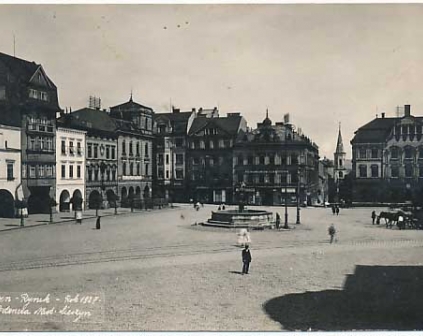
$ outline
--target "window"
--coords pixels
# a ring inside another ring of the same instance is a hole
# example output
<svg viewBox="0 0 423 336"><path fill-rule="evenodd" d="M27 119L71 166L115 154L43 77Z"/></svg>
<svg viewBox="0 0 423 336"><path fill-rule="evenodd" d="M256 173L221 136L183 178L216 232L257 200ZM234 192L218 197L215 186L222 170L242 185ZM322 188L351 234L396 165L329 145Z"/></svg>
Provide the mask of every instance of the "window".
<svg viewBox="0 0 423 336"><path fill-rule="evenodd" d="M176 179L183 179L184 175L183 177L183 170L181 169L176 169L175 174L176 172Z"/></svg>
<svg viewBox="0 0 423 336"><path fill-rule="evenodd" d="M341 180L344 176L342 171L340 171L338 175L338 176Z"/></svg>
<svg viewBox="0 0 423 336"><path fill-rule="evenodd" d="M92 181L92 169L88 168L90 169L87 169L88 179L88 181Z"/></svg>
<svg viewBox="0 0 423 336"><path fill-rule="evenodd" d="M166 164L169 164L169 156L170 155L166 154Z"/></svg>
<svg viewBox="0 0 423 336"><path fill-rule="evenodd" d="M274 165L275 163L275 159L274 155L270 155L269 158L269 163L270 165Z"/></svg>
<svg viewBox="0 0 423 336"><path fill-rule="evenodd" d="M148 177L149 173L149 164L146 164L145 167L145 175L147 175Z"/></svg>
<svg viewBox="0 0 423 336"><path fill-rule="evenodd" d="M210 144L209 145L210 149L213 149L214 147L214 141L212 140L210 140Z"/></svg>
<svg viewBox="0 0 423 336"><path fill-rule="evenodd" d="M364 159L366 158L366 149L364 148L360 148L359 153L359 158Z"/></svg>
<svg viewBox="0 0 423 336"><path fill-rule="evenodd" d="M248 165L253 165L254 163L254 157L252 156L248 156Z"/></svg>
<svg viewBox="0 0 423 336"><path fill-rule="evenodd" d="M92 145L90 144L88 144L87 148L88 150L87 157L90 158L92 157Z"/></svg>
<svg viewBox="0 0 423 336"><path fill-rule="evenodd" d="M398 159L399 153L398 148L394 147L392 148L391 149L391 159Z"/></svg>
<svg viewBox="0 0 423 336"><path fill-rule="evenodd" d="M169 179L169 170L166 170L166 179Z"/></svg>
<svg viewBox="0 0 423 336"><path fill-rule="evenodd" d="M253 184L253 175L252 174L248 174L247 177L247 183L249 184Z"/></svg>
<svg viewBox="0 0 423 336"><path fill-rule="evenodd" d="M36 177L35 172L35 166L30 166L30 178L34 178Z"/></svg>
<svg viewBox="0 0 423 336"><path fill-rule="evenodd" d="M14 180L14 174L13 170L14 166L14 163L10 162L8 163L7 164L7 180L9 181Z"/></svg>
<svg viewBox="0 0 423 336"><path fill-rule="evenodd" d="M158 171L158 178L163 179L164 177L164 172L163 168L159 168Z"/></svg>
<svg viewBox="0 0 423 336"><path fill-rule="evenodd" d="M44 177L45 175L45 167L43 165L39 165L38 168L38 173L39 177Z"/></svg>
<svg viewBox="0 0 423 336"><path fill-rule="evenodd" d="M98 145L94 145L94 158L98 158Z"/></svg>
<svg viewBox="0 0 423 336"><path fill-rule="evenodd" d="M413 158L413 151L411 147L407 147L404 149L405 159L409 159L409 160Z"/></svg>
<svg viewBox="0 0 423 336"><path fill-rule="evenodd" d="M132 140L129 144L129 155L133 155L133 145Z"/></svg>
<svg viewBox="0 0 423 336"><path fill-rule="evenodd" d="M108 145L106 145L106 159L109 159L110 157L110 146Z"/></svg>
<svg viewBox="0 0 423 336"><path fill-rule="evenodd" d="M284 173L282 174L281 175L281 184L286 184L287 182L287 175L288 174Z"/></svg>
<svg viewBox="0 0 423 336"><path fill-rule="evenodd" d="M178 147L183 147L183 138L176 138L175 141L175 146Z"/></svg>
<svg viewBox="0 0 423 336"><path fill-rule="evenodd" d="M259 183L262 184L264 183L265 179L264 178L264 174L260 174L259 177Z"/></svg>
<svg viewBox="0 0 423 336"><path fill-rule="evenodd" d="M268 181L269 181L270 184L274 184L275 180L274 174L270 174L269 177Z"/></svg>
<svg viewBox="0 0 423 336"><path fill-rule="evenodd" d="M140 176L141 174L141 170L140 163L137 163L137 175Z"/></svg>
<svg viewBox="0 0 423 336"><path fill-rule="evenodd" d="M224 148L225 147L224 140L219 140L218 144L219 146L219 148Z"/></svg>
<svg viewBox="0 0 423 336"><path fill-rule="evenodd" d="M367 176L367 166L365 165L360 165L359 168L359 177L362 178L366 178Z"/></svg>
<svg viewBox="0 0 423 336"><path fill-rule="evenodd" d="M405 164L405 177L408 178L414 177L413 176L413 168L411 164L407 164L406 166Z"/></svg>
<svg viewBox="0 0 423 336"><path fill-rule="evenodd" d="M35 150L35 137L30 136L32 137L30 137L29 149L34 150Z"/></svg>
<svg viewBox="0 0 423 336"><path fill-rule="evenodd" d="M126 175L126 164L125 161L122 165L122 175Z"/></svg>
<svg viewBox="0 0 423 336"><path fill-rule="evenodd" d="M65 165L61 165L61 178L65 178L66 176L66 167Z"/></svg>
<svg viewBox="0 0 423 336"><path fill-rule="evenodd" d="M136 155L139 156L140 156L140 146L139 142L137 142L136 147Z"/></svg>
<svg viewBox="0 0 423 336"><path fill-rule="evenodd" d="M376 178L379 177L379 167L376 165L372 165L371 168L371 176L372 178Z"/></svg>
<svg viewBox="0 0 423 336"><path fill-rule="evenodd" d="M397 166L392 166L391 169L391 177L394 178L398 178L399 176L399 167Z"/></svg>
<svg viewBox="0 0 423 336"><path fill-rule="evenodd" d="M73 165L70 165L69 168L69 178L73 178Z"/></svg>
<svg viewBox="0 0 423 336"><path fill-rule="evenodd" d="M52 177L53 175L53 166L49 165L47 166L46 167L46 177Z"/></svg>
<svg viewBox="0 0 423 336"><path fill-rule="evenodd" d="M111 158L114 159L115 159L115 146L112 146L111 149L111 155L112 153Z"/></svg>
<svg viewBox="0 0 423 336"><path fill-rule="evenodd" d="M115 181L116 179L116 172L113 168L112 173L112 180Z"/></svg>
<svg viewBox="0 0 423 336"><path fill-rule="evenodd" d="M62 140L61 143L61 152L64 156L66 153L66 144L65 140Z"/></svg>
<svg viewBox="0 0 423 336"><path fill-rule="evenodd" d="M149 150L148 143L146 143L145 146L145 157L149 157Z"/></svg>
<svg viewBox="0 0 423 336"><path fill-rule="evenodd" d="M81 142L77 142L77 153L78 155L82 155Z"/></svg>
<svg viewBox="0 0 423 336"><path fill-rule="evenodd" d="M238 183L243 182L244 178L244 177L243 173L238 173L237 176L237 181L240 182Z"/></svg>
<svg viewBox="0 0 423 336"><path fill-rule="evenodd" d="M183 163L183 158L184 158L183 154L176 154L176 165L182 165Z"/></svg>
<svg viewBox="0 0 423 336"><path fill-rule="evenodd" d="M81 167L79 164L77 167L77 178L81 178Z"/></svg>
<svg viewBox="0 0 423 336"><path fill-rule="evenodd" d="M130 175L133 176L134 174L134 166L132 162L130 164Z"/></svg>
<svg viewBox="0 0 423 336"><path fill-rule="evenodd" d="M373 148L371 151L371 158L377 158L379 157L378 153L378 149Z"/></svg>
<svg viewBox="0 0 423 336"><path fill-rule="evenodd" d="M122 143L122 155L126 155L126 144L124 140Z"/></svg>
<svg viewBox="0 0 423 336"><path fill-rule="evenodd" d="M243 165L243 157L242 156L238 156L237 161L238 165Z"/></svg>
<svg viewBox="0 0 423 336"><path fill-rule="evenodd" d="M74 153L73 141L70 141L69 144L69 151L72 156Z"/></svg>
<svg viewBox="0 0 423 336"><path fill-rule="evenodd" d="M203 149L205 148L205 142L202 140L200 140L200 148Z"/></svg>
<svg viewBox="0 0 423 336"><path fill-rule="evenodd" d="M163 165L164 161L163 160L163 154L158 154L158 165Z"/></svg>

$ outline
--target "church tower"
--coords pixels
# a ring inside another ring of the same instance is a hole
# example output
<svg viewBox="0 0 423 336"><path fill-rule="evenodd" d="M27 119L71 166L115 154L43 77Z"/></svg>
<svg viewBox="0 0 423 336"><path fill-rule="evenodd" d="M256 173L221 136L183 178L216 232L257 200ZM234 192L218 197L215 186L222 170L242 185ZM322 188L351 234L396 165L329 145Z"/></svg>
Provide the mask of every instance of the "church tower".
<svg viewBox="0 0 423 336"><path fill-rule="evenodd" d="M339 129L336 150L334 154L334 179L336 184L339 180L343 180L347 172L346 170L345 163L345 158L346 154L344 150L343 142L341 132L341 126L339 123Z"/></svg>

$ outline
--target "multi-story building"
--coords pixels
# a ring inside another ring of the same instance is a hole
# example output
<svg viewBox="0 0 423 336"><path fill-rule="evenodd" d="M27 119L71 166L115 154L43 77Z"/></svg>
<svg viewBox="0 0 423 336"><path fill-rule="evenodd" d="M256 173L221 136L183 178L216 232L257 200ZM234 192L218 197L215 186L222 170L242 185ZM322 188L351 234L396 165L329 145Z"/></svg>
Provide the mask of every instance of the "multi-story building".
<svg viewBox="0 0 423 336"><path fill-rule="evenodd" d="M85 108L64 115L58 119L59 125L64 128L81 130L86 132L84 153L85 151L85 208L95 208L97 205L97 199L101 198L103 207L108 207L114 204L117 198L118 192L117 170L118 168L118 155L116 126L114 121L107 112L95 109Z"/></svg>
<svg viewBox="0 0 423 336"><path fill-rule="evenodd" d="M21 129L18 127L0 125L0 217L5 217L12 218L15 214L14 200L22 200L23 196L21 185Z"/></svg>
<svg viewBox="0 0 423 336"><path fill-rule="evenodd" d="M216 108L212 110L199 110L188 131L188 148L186 160L187 168L189 174L187 194L191 199L208 203L232 203L234 199L233 176L232 160L235 141L240 133L246 131L247 125L246 120L238 113L228 113L226 117L220 117Z"/></svg>
<svg viewBox="0 0 423 336"><path fill-rule="evenodd" d="M423 117L416 117L411 114L410 105L404 105L404 115L400 117L386 117L384 112L380 118L376 118L356 131L354 137L351 141L353 158L352 164L353 180L353 202L400 202L417 200L423 192Z"/></svg>
<svg viewBox="0 0 423 336"><path fill-rule="evenodd" d="M85 193L85 139L86 131L62 127L58 127L56 133L56 163L57 167L56 174L56 194L57 208L60 212L73 210L73 204L81 204L76 200L79 199L83 202L86 198ZM60 121L56 124L60 125Z"/></svg>
<svg viewBox="0 0 423 336"><path fill-rule="evenodd" d="M153 149L153 123L154 111L150 108L134 102L131 94L130 101L110 108L110 115L113 119L116 125L116 130L118 137L118 177L119 193L122 206L128 206L132 199L147 202L151 200L152 194Z"/></svg>
<svg viewBox="0 0 423 336"><path fill-rule="evenodd" d="M258 124L256 129L240 133L236 142L233 156L234 176L234 188L238 188L242 184L244 188L244 201L249 204L266 205L295 204L298 202L311 204L317 202L318 186L318 147L305 136L295 131L293 125L287 123L277 122L274 126L267 113L264 121Z"/></svg>
<svg viewBox="0 0 423 336"><path fill-rule="evenodd" d="M58 103L57 88L48 76L41 65L4 54L0 52L0 113L3 124L21 127L21 155L22 168L21 173L24 197L28 200L28 213L49 213L50 199L55 197L55 168L56 161L55 152L55 135L56 129L55 125L56 113L61 110Z"/></svg>
<svg viewBox="0 0 423 336"><path fill-rule="evenodd" d="M186 163L188 136L188 131L196 115L196 109L188 112L181 112L180 109L172 108L172 113L161 113L155 114L155 123L154 127L155 133L154 151L155 155L155 170L153 176L155 193L156 197L165 199L171 202L185 202L189 201L189 196L187 193L187 167Z"/></svg>
<svg viewBox="0 0 423 336"><path fill-rule="evenodd" d="M334 166L333 162L325 157L319 161L319 190L317 194L317 204L324 204L327 202L334 202L334 195L330 195L333 188L334 182Z"/></svg>

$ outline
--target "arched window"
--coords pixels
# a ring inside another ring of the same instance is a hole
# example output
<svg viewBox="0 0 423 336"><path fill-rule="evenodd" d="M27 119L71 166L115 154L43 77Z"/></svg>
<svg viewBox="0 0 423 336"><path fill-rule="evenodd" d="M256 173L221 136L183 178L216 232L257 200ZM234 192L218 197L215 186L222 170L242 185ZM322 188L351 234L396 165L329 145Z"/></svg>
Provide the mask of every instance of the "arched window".
<svg viewBox="0 0 423 336"><path fill-rule="evenodd" d="M397 147L392 147L391 150L391 159L398 159L399 155L399 152Z"/></svg>

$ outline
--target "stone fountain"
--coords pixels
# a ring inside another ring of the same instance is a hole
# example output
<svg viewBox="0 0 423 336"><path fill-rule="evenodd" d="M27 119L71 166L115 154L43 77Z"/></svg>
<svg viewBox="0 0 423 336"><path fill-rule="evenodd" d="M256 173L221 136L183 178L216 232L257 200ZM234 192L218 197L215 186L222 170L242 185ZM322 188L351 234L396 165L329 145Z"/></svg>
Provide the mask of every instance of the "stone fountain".
<svg viewBox="0 0 423 336"><path fill-rule="evenodd" d="M271 227L273 224L273 213L263 210L253 210L245 209L245 184L242 183L236 190L239 201L238 209L230 210L224 210L212 211L211 218L205 223L202 225L230 228L242 228L263 229L267 227Z"/></svg>

